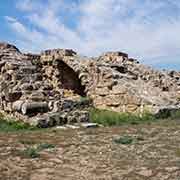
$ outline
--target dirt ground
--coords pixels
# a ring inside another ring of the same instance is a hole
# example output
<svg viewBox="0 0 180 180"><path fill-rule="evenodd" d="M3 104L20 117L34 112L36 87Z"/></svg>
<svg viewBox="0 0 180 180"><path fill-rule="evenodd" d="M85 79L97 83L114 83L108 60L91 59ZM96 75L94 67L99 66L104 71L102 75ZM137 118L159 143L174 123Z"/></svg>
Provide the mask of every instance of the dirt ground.
<svg viewBox="0 0 180 180"><path fill-rule="evenodd" d="M0 133L0 180L150 180L180 180L180 121L165 121L148 124L135 125L105 128L104 127L91 129L78 129L70 130L54 129L29 132L7 133ZM55 145L55 148L46 149L39 152L41 157L33 158L29 158L22 155L23 150L30 147L35 146L41 143L47 143ZM117 143L113 140L129 135L134 140L129 144L123 144Z"/></svg>

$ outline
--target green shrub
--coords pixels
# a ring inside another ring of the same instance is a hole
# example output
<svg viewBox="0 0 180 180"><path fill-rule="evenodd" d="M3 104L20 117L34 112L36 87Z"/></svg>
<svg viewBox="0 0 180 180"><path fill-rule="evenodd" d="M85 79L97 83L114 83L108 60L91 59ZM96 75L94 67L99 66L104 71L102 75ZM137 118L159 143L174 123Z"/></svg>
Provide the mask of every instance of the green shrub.
<svg viewBox="0 0 180 180"><path fill-rule="evenodd" d="M92 101L89 97L85 96L86 97L81 96L79 101L79 105L89 105L93 102Z"/></svg>
<svg viewBox="0 0 180 180"><path fill-rule="evenodd" d="M23 157L28 158L39 158L40 156L40 154L39 153L44 150L46 149L50 149L55 148L55 145L47 143L43 143L36 146L32 146L26 147L27 148L20 153ZM31 144L31 141L22 141L23 144L27 145L32 145L33 143Z"/></svg>
<svg viewBox="0 0 180 180"><path fill-rule="evenodd" d="M86 97L82 96L80 98L80 102L83 102L90 101L90 98L85 96Z"/></svg>
<svg viewBox="0 0 180 180"><path fill-rule="evenodd" d="M131 144L132 143L134 139L132 137L128 136L123 136L125 137L121 137L119 138L114 140L115 143L120 144L126 144L124 145Z"/></svg>
<svg viewBox="0 0 180 180"><path fill-rule="evenodd" d="M171 119L180 119L180 110L173 110L175 111L171 111L170 116Z"/></svg>
<svg viewBox="0 0 180 180"><path fill-rule="evenodd" d="M177 149L175 154L176 154L177 157L180 157L180 148L178 149Z"/></svg>
<svg viewBox="0 0 180 180"><path fill-rule="evenodd" d="M140 123L154 120L154 119L153 115L149 114L150 113L145 113L141 116L133 114L127 113L119 113L107 110L91 109L90 112L90 117L91 121L96 123L105 125L106 126L122 125L125 124L138 124Z"/></svg>
<svg viewBox="0 0 180 180"><path fill-rule="evenodd" d="M29 147L25 149L22 153L23 156L27 158L36 158L40 157L40 153L39 155L37 148L31 147Z"/></svg>
<svg viewBox="0 0 180 180"><path fill-rule="evenodd" d="M157 114L154 116L158 119L172 119L173 120L180 119L180 110L178 109L163 109L159 111L158 114Z"/></svg>
<svg viewBox="0 0 180 180"><path fill-rule="evenodd" d="M41 143L43 144L39 144L37 147L38 151L40 151L46 149L50 149L55 148L55 145L47 143Z"/></svg>
<svg viewBox="0 0 180 180"><path fill-rule="evenodd" d="M131 143L136 142L137 143L138 141L142 141L146 140L142 137L137 136L139 137L132 137L127 135L125 136L124 136L114 139L114 142L118 144L133 144Z"/></svg>
<svg viewBox="0 0 180 180"><path fill-rule="evenodd" d="M30 140L20 140L19 142L22 144L27 145L32 145L36 143Z"/></svg>

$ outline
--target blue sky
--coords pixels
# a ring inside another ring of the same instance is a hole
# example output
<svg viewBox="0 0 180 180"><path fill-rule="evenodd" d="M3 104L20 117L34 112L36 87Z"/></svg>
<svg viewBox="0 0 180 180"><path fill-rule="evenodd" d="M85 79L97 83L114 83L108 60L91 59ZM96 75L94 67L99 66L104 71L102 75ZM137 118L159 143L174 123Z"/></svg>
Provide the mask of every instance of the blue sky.
<svg viewBox="0 0 180 180"><path fill-rule="evenodd" d="M157 68L175 69L180 70L180 0L0 0L0 41L7 41L14 44L23 51L38 52L44 49L55 48L71 48L84 55L92 56L96 56L106 51L123 51L129 54L129 56L139 59L139 61Z"/></svg>

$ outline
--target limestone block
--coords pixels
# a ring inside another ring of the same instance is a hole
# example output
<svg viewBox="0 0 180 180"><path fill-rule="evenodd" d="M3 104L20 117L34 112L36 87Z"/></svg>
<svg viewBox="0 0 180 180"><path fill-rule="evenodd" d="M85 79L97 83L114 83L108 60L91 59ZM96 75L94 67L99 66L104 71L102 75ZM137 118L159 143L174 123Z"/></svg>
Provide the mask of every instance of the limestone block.
<svg viewBox="0 0 180 180"><path fill-rule="evenodd" d="M48 77L52 77L52 76L54 72L54 68L52 67L48 67L45 69L45 73Z"/></svg>
<svg viewBox="0 0 180 180"><path fill-rule="evenodd" d="M125 87L120 84L117 84L119 85L113 86L111 93L110 91L111 94L116 94L114 95L119 94L123 94L127 93L127 88Z"/></svg>
<svg viewBox="0 0 180 180"><path fill-rule="evenodd" d="M31 65L33 66L31 66L27 65L29 66L21 66L19 67L19 71L20 73L31 74L36 72L37 68L38 67Z"/></svg>
<svg viewBox="0 0 180 180"><path fill-rule="evenodd" d="M33 85L29 83L25 83L21 85L20 88L22 91L27 91L25 90L29 91L33 90Z"/></svg>
<svg viewBox="0 0 180 180"><path fill-rule="evenodd" d="M29 97L30 100L35 101L41 101L41 102L45 100L46 99L45 96L42 91L34 91L36 92L32 92L32 93Z"/></svg>
<svg viewBox="0 0 180 180"><path fill-rule="evenodd" d="M21 95L22 97L22 92L20 91L14 91L16 92L11 92L5 93L5 97L6 101L11 102L18 101L16 100L20 99Z"/></svg>
<svg viewBox="0 0 180 180"><path fill-rule="evenodd" d="M25 102L21 100L17 100L19 101L15 101L12 105L12 110L20 112L23 104Z"/></svg>
<svg viewBox="0 0 180 180"><path fill-rule="evenodd" d="M111 94L109 95L104 98L105 100L105 104L108 106L113 106L117 107L124 104L124 96L122 95L123 96L119 95L113 95Z"/></svg>
<svg viewBox="0 0 180 180"><path fill-rule="evenodd" d="M126 111L128 112L132 112L132 113L137 111L139 107L140 106L138 106L134 104L129 104L127 105L126 106Z"/></svg>
<svg viewBox="0 0 180 180"><path fill-rule="evenodd" d="M19 63L15 63L14 61L14 63L10 62L8 62L4 63L5 67L3 67L7 70L17 70L19 66Z"/></svg>
<svg viewBox="0 0 180 180"><path fill-rule="evenodd" d="M41 116L39 117L34 117L30 119L29 119L28 123L33 126L35 126L41 128L47 128L48 127L48 123L47 118L46 116Z"/></svg>
<svg viewBox="0 0 180 180"><path fill-rule="evenodd" d="M96 88L95 93L97 95L104 96L108 95L110 91L107 87L102 87L104 88Z"/></svg>
<svg viewBox="0 0 180 180"><path fill-rule="evenodd" d="M34 90L38 90L39 89L43 86L43 82L41 81L37 81L32 84L34 85L32 85Z"/></svg>

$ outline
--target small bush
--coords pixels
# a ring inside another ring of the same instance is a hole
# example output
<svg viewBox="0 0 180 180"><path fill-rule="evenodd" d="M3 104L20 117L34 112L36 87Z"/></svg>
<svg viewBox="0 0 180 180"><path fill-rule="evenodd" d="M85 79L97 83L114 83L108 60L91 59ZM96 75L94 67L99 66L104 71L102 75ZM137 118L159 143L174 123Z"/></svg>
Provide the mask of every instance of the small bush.
<svg viewBox="0 0 180 180"><path fill-rule="evenodd" d="M180 157L180 148L176 150L176 156L179 157Z"/></svg>
<svg viewBox="0 0 180 180"><path fill-rule="evenodd" d="M41 143L43 144L39 144L37 148L39 151L47 149L50 149L55 148L55 145L47 143Z"/></svg>
<svg viewBox="0 0 180 180"><path fill-rule="evenodd" d="M29 147L25 149L22 153L23 156L27 158L36 158L40 157L40 153L39 155L37 148L31 147Z"/></svg>
<svg viewBox="0 0 180 180"><path fill-rule="evenodd" d="M35 142L28 140L20 140L19 142L22 144L27 145L31 145L35 144Z"/></svg>
<svg viewBox="0 0 180 180"><path fill-rule="evenodd" d="M134 142L138 143L136 142L140 141L144 141L144 138L142 137L134 137L128 136L125 136L115 139L114 140L115 143L120 144L132 144Z"/></svg>
<svg viewBox="0 0 180 180"><path fill-rule="evenodd" d="M162 109L162 111L161 109L157 115L156 113L156 118L159 119L172 119L173 120L180 119L180 110L178 109Z"/></svg>
<svg viewBox="0 0 180 180"><path fill-rule="evenodd" d="M122 125L125 124L138 124L140 123L149 121L149 122L155 119L151 114L147 113L145 113L141 116L133 114L127 113L119 113L107 110L90 109L90 117L91 121L96 123L105 125L106 126Z"/></svg>
<svg viewBox="0 0 180 180"><path fill-rule="evenodd" d="M80 102L83 102L90 101L90 98L85 96L86 97L81 96L80 98Z"/></svg>
<svg viewBox="0 0 180 180"><path fill-rule="evenodd" d="M40 156L40 154L39 153L44 150L46 149L50 149L55 148L55 145L46 143L41 143L43 144L40 144L36 146L25 147L27 148L20 153L20 154L24 156L22 157L31 158L39 158ZM22 141L22 143L26 145L30 145L31 143L27 141Z"/></svg>
<svg viewBox="0 0 180 180"><path fill-rule="evenodd" d="M81 96L79 101L79 105L85 105L83 106L89 105L93 102L92 101L89 97L84 96L86 97Z"/></svg>
<svg viewBox="0 0 180 180"><path fill-rule="evenodd" d="M121 137L119 138L114 140L115 143L120 144L126 144L124 145L131 144L132 143L134 139L132 137L128 136L123 136L125 137Z"/></svg>
<svg viewBox="0 0 180 180"><path fill-rule="evenodd" d="M170 114L170 118L175 119L180 119L180 110L174 110L176 111L172 111Z"/></svg>

